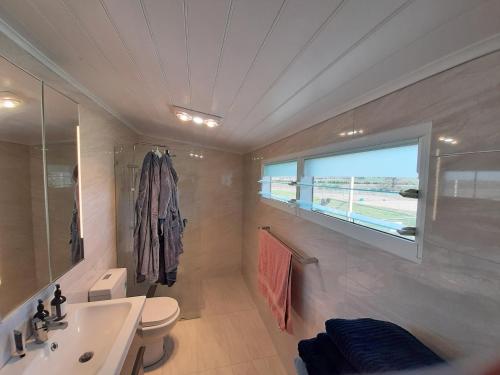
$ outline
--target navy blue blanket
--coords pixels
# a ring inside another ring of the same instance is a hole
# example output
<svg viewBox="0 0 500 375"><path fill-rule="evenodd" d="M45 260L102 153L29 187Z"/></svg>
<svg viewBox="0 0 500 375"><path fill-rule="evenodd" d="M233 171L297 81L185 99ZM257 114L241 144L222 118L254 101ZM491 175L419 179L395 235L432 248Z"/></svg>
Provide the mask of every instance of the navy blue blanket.
<svg viewBox="0 0 500 375"><path fill-rule="evenodd" d="M298 349L299 355L304 362L308 371L308 375L339 375L341 374L336 367L335 363L331 361L320 351L318 343L316 338L301 340L298 344ZM334 349L338 352L336 348Z"/></svg>
<svg viewBox="0 0 500 375"><path fill-rule="evenodd" d="M354 374L358 373L345 358L341 352L336 346L331 339L326 333L321 333L317 335L316 340L319 353L324 357L327 358L328 362L333 364L335 368L338 372L338 374Z"/></svg>
<svg viewBox="0 0 500 375"><path fill-rule="evenodd" d="M344 357L358 372L367 373L413 369L433 365L441 364L445 361L438 356L407 331L393 323L369 319L357 319L353 320L337 319L332 319L325 322L327 334Z"/></svg>

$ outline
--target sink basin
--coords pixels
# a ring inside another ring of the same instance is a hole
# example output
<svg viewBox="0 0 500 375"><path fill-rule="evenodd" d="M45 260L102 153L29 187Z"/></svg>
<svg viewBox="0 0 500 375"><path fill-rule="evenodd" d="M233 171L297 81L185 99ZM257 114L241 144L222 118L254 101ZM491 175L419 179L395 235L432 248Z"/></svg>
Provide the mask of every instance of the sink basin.
<svg viewBox="0 0 500 375"><path fill-rule="evenodd" d="M144 296L112 300L68 305L66 320L69 326L63 330L48 331L49 339L45 344L28 343L25 358L12 358L0 371L0 375L21 374L69 374L73 375L106 374L119 374L140 320L145 300Z"/></svg>

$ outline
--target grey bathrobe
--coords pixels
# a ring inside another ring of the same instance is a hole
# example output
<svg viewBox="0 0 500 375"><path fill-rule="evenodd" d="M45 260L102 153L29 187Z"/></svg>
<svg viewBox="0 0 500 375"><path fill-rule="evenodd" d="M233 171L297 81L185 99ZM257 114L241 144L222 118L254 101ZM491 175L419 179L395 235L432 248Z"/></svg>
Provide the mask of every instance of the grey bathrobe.
<svg viewBox="0 0 500 375"><path fill-rule="evenodd" d="M157 282L159 275L159 255L160 247L159 243L158 222L160 187L160 161L158 156L154 152L149 152L144 159L141 174L138 194L135 211L136 215L136 220L134 232L134 254L136 269L136 277L138 282L142 282L146 280L152 283Z"/></svg>
<svg viewBox="0 0 500 375"><path fill-rule="evenodd" d="M179 263L179 255L183 253L182 237L184 229L184 225L179 208L177 184L178 182L178 176L173 166L171 158L167 153L160 158L160 186L159 209L160 231L160 249L161 253L160 258L160 273L158 282L171 286L176 280L177 267Z"/></svg>

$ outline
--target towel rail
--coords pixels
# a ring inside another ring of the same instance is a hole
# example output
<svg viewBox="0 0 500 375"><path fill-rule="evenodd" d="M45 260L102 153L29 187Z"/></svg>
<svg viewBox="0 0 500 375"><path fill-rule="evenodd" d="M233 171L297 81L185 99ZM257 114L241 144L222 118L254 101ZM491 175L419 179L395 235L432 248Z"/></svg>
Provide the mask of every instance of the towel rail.
<svg viewBox="0 0 500 375"><path fill-rule="evenodd" d="M292 254L293 258L295 258L299 263L304 264L310 264L317 263L319 262L317 258L309 256L300 251L297 250L290 246L285 242L277 236L271 232L271 230L270 226L258 226L258 229L264 230L268 232L274 237L282 243L289 249Z"/></svg>

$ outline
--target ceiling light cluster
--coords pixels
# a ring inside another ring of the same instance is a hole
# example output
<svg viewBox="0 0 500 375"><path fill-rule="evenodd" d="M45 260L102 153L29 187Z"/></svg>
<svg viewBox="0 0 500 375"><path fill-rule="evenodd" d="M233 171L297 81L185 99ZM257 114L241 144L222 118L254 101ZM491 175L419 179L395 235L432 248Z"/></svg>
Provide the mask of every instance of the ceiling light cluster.
<svg viewBox="0 0 500 375"><path fill-rule="evenodd" d="M193 158L201 159L205 158L204 157L202 153L198 153L191 151L193 152L190 152L189 156Z"/></svg>
<svg viewBox="0 0 500 375"><path fill-rule="evenodd" d="M438 138L438 140L444 143L451 144L455 145L456 144L459 142L456 139L449 137L442 136Z"/></svg>
<svg viewBox="0 0 500 375"><path fill-rule="evenodd" d="M261 156L253 156L252 159L254 161L262 160L265 158Z"/></svg>
<svg viewBox="0 0 500 375"><path fill-rule="evenodd" d="M209 128L213 128L217 127L221 125L222 118L219 116L208 114L201 112L177 106L173 106L172 110L175 115L181 122L186 123L192 123L196 125L204 125Z"/></svg>
<svg viewBox="0 0 500 375"><path fill-rule="evenodd" d="M351 136L359 134L363 134L364 133L363 129L358 129L360 130L354 130L346 132L343 132L339 134L339 135L343 137L347 136Z"/></svg>
<svg viewBox="0 0 500 375"><path fill-rule="evenodd" d="M5 91L0 93L0 108L11 109L18 107L22 102L20 99L13 94L9 92Z"/></svg>

